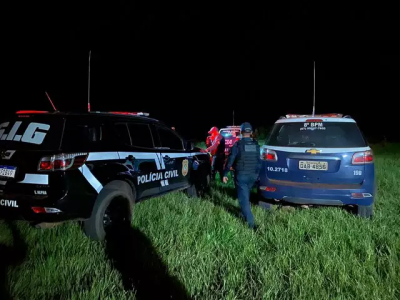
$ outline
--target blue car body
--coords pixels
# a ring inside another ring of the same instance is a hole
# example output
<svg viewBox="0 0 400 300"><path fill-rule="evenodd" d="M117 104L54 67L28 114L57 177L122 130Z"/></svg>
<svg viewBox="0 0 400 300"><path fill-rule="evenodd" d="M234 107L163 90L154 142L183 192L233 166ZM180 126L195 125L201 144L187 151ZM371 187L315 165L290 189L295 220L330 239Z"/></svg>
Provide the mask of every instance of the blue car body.
<svg viewBox="0 0 400 300"><path fill-rule="evenodd" d="M295 204L307 205L360 206L370 207L374 204L375 192L375 174L374 159L372 151L356 123L352 118L339 115L322 116L289 116L279 119L275 124L269 137L261 149L261 154L263 162L258 189L262 197Z"/></svg>

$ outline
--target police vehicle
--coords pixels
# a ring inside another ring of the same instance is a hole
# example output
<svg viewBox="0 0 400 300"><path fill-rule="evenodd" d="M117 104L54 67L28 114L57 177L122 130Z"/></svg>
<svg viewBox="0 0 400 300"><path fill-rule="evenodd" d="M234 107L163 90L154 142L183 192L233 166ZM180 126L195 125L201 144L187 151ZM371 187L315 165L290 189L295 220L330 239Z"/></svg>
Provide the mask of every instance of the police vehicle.
<svg viewBox="0 0 400 300"><path fill-rule="evenodd" d="M138 201L174 191L185 190L191 197L202 197L209 187L211 167L208 154L202 152L191 143L185 141L175 132L159 121L148 117L145 113L112 112L108 113L96 112L78 113L27 111L20 111L0 122L0 215L7 218L25 220L37 225L72 220L82 221L86 235L96 240L104 239L106 232L111 226L131 221L133 205Z"/></svg>
<svg viewBox="0 0 400 300"><path fill-rule="evenodd" d="M221 128L219 131L219 132L225 139L225 154L228 155L229 155L232 147L235 143L240 137L240 126L228 126L225 128Z"/></svg>
<svg viewBox="0 0 400 300"><path fill-rule="evenodd" d="M275 124L261 151L263 166L260 175L259 192L264 198L301 205L318 205L351 206L361 217L372 217L376 186L375 179L374 156L372 151L354 119L340 114L329 114L325 115L288 115L279 119Z"/></svg>

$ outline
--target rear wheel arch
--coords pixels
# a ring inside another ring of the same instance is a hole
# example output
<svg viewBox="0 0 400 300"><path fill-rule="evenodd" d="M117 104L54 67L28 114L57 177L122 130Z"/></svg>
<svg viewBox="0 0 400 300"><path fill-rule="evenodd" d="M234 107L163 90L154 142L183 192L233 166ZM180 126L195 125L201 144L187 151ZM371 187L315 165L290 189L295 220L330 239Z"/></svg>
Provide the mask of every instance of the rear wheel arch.
<svg viewBox="0 0 400 300"><path fill-rule="evenodd" d="M132 219L134 206L136 201L136 190L130 183L124 180L113 180L104 186L104 187L97 197L92 210L91 215L84 223L84 231L87 236L95 240L102 240L106 237L107 229L106 227L115 225L131 223ZM111 223L107 224L107 211L109 210L113 216L113 220L109 217Z"/></svg>

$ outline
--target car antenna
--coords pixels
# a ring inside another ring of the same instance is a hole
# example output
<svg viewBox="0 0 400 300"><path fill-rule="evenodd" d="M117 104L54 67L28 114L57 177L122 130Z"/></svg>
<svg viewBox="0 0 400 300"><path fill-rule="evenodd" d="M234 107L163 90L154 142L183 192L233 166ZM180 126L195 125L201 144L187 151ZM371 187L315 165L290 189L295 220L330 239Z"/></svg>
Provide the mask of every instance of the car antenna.
<svg viewBox="0 0 400 300"><path fill-rule="evenodd" d="M314 76L313 89L314 87L313 94L313 111L312 115L314 118L315 114L315 60L314 62Z"/></svg>
<svg viewBox="0 0 400 300"><path fill-rule="evenodd" d="M57 113L57 110L50 97L47 92L46 90L45 93L52 106L55 112L56 111Z"/></svg>
<svg viewBox="0 0 400 300"><path fill-rule="evenodd" d="M91 58L91 50L89 51L88 66L88 112L90 112L90 80Z"/></svg>

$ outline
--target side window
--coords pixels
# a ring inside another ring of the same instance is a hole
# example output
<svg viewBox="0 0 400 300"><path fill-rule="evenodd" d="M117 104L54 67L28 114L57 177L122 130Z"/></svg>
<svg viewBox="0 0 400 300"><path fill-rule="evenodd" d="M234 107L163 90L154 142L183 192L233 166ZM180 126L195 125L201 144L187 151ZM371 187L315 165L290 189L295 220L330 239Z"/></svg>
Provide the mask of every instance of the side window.
<svg viewBox="0 0 400 300"><path fill-rule="evenodd" d="M153 141L149 125L145 124L135 123L128 123L128 126L132 143L132 146L140 147L145 148L154 148Z"/></svg>
<svg viewBox="0 0 400 300"><path fill-rule="evenodd" d="M62 144L64 148L70 149L75 148L82 148L89 147L98 143L102 141L102 128L100 124L94 124L87 123L87 124L77 120L67 120L63 136Z"/></svg>
<svg viewBox="0 0 400 300"><path fill-rule="evenodd" d="M158 134L160 139L161 145L162 148L166 148L174 150L184 150L183 143L179 136L176 135L172 130L165 128L157 127Z"/></svg>
<svg viewBox="0 0 400 300"><path fill-rule="evenodd" d="M131 145L131 142L127 126L125 123L118 123L114 125L117 133L117 137L121 143L128 144L126 145Z"/></svg>

